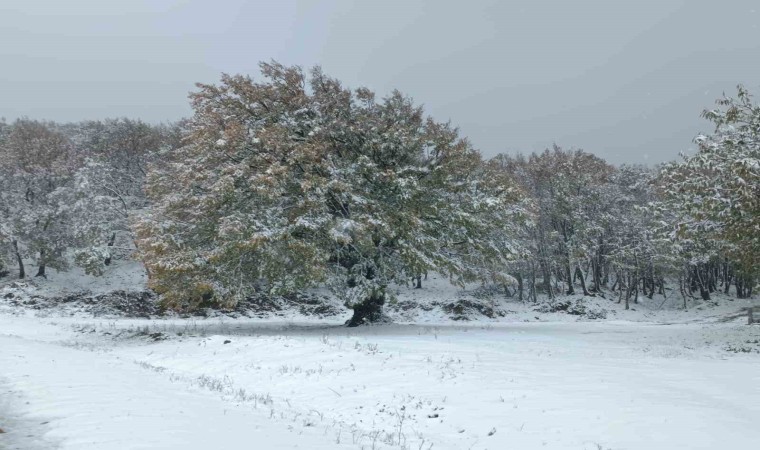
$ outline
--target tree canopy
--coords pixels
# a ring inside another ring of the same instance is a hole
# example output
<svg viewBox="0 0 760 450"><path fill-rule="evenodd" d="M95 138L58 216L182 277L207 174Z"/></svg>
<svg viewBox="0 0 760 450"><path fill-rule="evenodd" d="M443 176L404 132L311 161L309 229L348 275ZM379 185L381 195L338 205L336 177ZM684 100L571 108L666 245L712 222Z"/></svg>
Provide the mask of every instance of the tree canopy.
<svg viewBox="0 0 760 450"><path fill-rule="evenodd" d="M273 292L291 291L323 281L355 310L354 323L379 319L389 283L405 281L427 270L437 270L459 283L467 279L507 277L497 269L513 257L514 248L498 230L521 217L518 190L508 180L484 169L480 155L448 124L424 117L422 108L397 91L379 101L366 87L350 91L315 67L308 77L301 68L271 63L261 64L262 82L243 76L223 76L221 85L203 85L191 96L194 111L185 145L171 156L173 162L149 175L147 190L154 208L137 223L138 242L154 287L176 306L190 306L207 301L230 306L260 288Z"/></svg>

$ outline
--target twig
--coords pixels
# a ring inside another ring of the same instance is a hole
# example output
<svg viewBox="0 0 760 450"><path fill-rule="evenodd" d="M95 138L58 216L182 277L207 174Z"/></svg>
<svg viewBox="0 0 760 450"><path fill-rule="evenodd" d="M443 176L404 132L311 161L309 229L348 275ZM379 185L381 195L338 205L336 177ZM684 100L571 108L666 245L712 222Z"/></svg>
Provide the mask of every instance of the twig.
<svg viewBox="0 0 760 450"><path fill-rule="evenodd" d="M329 387L327 388L330 390L337 395L337 396L342 397L342 395L340 393Z"/></svg>

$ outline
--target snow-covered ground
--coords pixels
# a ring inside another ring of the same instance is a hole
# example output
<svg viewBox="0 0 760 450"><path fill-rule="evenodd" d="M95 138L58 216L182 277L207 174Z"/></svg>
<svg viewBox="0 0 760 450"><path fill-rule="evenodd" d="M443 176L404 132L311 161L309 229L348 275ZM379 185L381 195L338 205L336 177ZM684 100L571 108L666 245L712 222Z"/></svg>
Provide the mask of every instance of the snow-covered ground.
<svg viewBox="0 0 760 450"><path fill-rule="evenodd" d="M0 426L0 448L5 449L322 449L601 449L755 449L760 434L760 326L746 326L744 317L732 317L744 304L725 300L718 306L654 312L647 304L635 305L638 311L622 311L611 301L600 299L612 311L607 320L593 321L558 313L542 314L515 301L500 307L510 314L484 321L455 322L419 311L416 322L350 329L341 326L343 317L321 320L301 317L256 319L241 317L131 319L62 314L4 305L0 310ZM454 300L463 294L430 281L424 290L403 292L400 301L414 296L423 302Z"/></svg>

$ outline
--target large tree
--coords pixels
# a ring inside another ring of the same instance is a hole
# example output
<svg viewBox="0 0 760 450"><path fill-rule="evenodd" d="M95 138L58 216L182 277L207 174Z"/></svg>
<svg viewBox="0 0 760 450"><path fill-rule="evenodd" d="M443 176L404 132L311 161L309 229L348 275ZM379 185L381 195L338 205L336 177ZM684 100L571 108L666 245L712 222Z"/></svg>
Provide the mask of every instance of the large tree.
<svg viewBox="0 0 760 450"><path fill-rule="evenodd" d="M403 282L427 270L440 271L459 284L467 279L507 277L497 269L511 258L510 247L495 230L518 215L517 192L505 179L489 175L477 151L450 126L424 117L422 109L397 91L380 101L366 88L350 91L315 67L308 78L301 68L261 63L262 82L243 76L223 76L221 85L203 85L191 96L195 114L190 123L187 144L172 155L172 162L149 174L147 189L155 208L136 224L139 248L154 288L163 294L169 306L188 309L207 301L229 306L262 288L272 292L289 291L324 282L354 310L351 326L380 319L390 283Z"/></svg>
<svg viewBox="0 0 760 450"><path fill-rule="evenodd" d="M682 161L666 165L661 172L659 183L665 194L668 206L679 213L675 236L681 241L692 244L698 249L709 242L710 246L700 252L706 262L710 257L709 252L715 252L729 257L736 262L736 273L737 294L741 296L750 295L751 287L760 267L760 106L755 103L747 90L739 85L737 98L725 97L717 101L719 108L704 111L703 116L716 125L713 134L698 136L695 140L699 147L696 155L684 156Z"/></svg>

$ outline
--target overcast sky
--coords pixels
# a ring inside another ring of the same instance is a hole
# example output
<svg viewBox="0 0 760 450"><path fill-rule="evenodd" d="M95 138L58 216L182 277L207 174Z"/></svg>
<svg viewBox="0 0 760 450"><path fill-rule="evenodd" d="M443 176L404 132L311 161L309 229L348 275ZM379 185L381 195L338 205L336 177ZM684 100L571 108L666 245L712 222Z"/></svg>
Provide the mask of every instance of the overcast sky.
<svg viewBox="0 0 760 450"><path fill-rule="evenodd" d="M0 0L0 115L10 120L21 116L62 121L124 116L155 122L178 119L191 113L186 97L196 82L216 82L221 72L257 74L257 61L275 59L285 64L322 65L325 71L352 87L367 86L383 95L396 87L424 105L428 113L439 120L451 120L485 154L540 150L555 142L564 147L580 147L616 163L653 163L676 158L678 153L694 147L691 141L697 132L712 130L698 115L725 91L730 94L739 82L760 94L760 0L649 0L627 1L597 0L338 1L164 0Z"/></svg>

